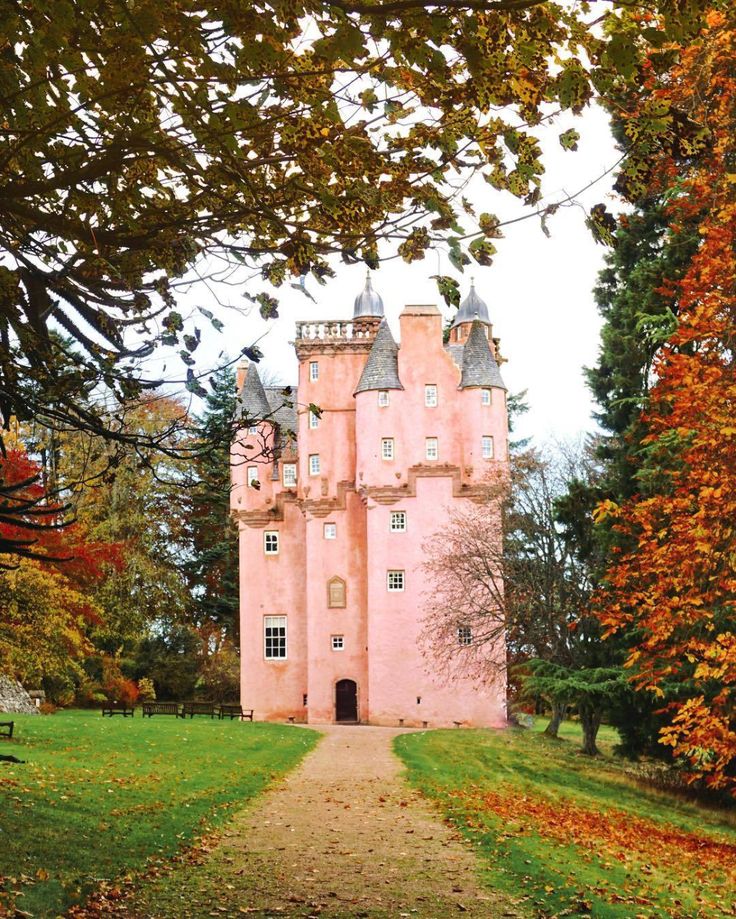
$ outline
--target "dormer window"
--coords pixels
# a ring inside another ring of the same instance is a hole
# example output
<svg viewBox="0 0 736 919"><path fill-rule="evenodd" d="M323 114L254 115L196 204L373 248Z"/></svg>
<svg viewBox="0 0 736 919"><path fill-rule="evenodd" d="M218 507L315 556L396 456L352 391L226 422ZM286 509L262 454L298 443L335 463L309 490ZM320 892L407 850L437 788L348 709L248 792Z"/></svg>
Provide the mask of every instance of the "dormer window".
<svg viewBox="0 0 736 919"><path fill-rule="evenodd" d="M378 392L378 407L387 407L389 404L389 393L386 389Z"/></svg>
<svg viewBox="0 0 736 919"><path fill-rule="evenodd" d="M425 406L430 407L436 407L438 404L438 392L436 384L426 384L424 388L425 392Z"/></svg>
<svg viewBox="0 0 736 919"><path fill-rule="evenodd" d="M491 390L485 388L481 390L481 402L483 406L491 405Z"/></svg>
<svg viewBox="0 0 736 919"><path fill-rule="evenodd" d="M319 363L316 361L311 361L309 364L309 377L310 381L317 381L319 378Z"/></svg>

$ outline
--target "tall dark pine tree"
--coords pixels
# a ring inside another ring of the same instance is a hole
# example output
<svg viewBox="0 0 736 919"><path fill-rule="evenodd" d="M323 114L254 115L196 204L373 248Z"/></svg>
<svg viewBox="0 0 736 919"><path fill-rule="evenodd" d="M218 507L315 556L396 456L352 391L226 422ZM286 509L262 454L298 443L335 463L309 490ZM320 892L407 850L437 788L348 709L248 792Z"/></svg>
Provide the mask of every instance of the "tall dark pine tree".
<svg viewBox="0 0 736 919"><path fill-rule="evenodd" d="M236 403L235 373L229 368L224 368L211 377L211 390L205 398L205 409L198 421L198 434L213 447L196 459L194 470L195 479L190 492L190 520L191 556L183 566L194 600L194 613L197 627L214 626L237 645L238 637L238 550L237 531L229 515L230 485L230 448Z"/></svg>
<svg viewBox="0 0 736 919"><path fill-rule="evenodd" d="M634 211L623 219L615 234L616 244L599 276L594 295L603 320L598 364L586 370L588 385L599 407L596 417L605 434L599 441L598 454L603 464L603 474L593 490L585 483L573 482L557 509L561 520L594 560L599 577L605 571L613 548L621 538L604 526L592 527L592 511L601 500L610 499L618 503L636 494L648 492L646 449L642 442L647 430L640 414L646 405L651 382L651 365L658 348L667 340L677 326L678 284L698 243L697 232L681 232L673 241L669 231L666 194L656 199L642 200ZM610 717L620 732L622 752L634 756L645 753L662 757L668 754L658 742L658 732L664 720L662 701L631 689L618 695ZM623 659L626 644L637 637L622 635L607 643L612 660ZM684 687L675 685L669 687L670 698L675 697Z"/></svg>

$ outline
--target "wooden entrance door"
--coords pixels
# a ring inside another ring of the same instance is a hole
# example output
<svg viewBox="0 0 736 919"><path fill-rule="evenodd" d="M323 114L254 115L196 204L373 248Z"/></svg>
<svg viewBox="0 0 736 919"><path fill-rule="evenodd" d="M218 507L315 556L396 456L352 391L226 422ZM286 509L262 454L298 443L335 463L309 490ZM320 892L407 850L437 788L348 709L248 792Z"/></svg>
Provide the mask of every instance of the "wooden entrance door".
<svg viewBox="0 0 736 919"><path fill-rule="evenodd" d="M357 685L355 681L347 679L343 679L336 683L336 721L341 722L357 722L358 718L357 709Z"/></svg>

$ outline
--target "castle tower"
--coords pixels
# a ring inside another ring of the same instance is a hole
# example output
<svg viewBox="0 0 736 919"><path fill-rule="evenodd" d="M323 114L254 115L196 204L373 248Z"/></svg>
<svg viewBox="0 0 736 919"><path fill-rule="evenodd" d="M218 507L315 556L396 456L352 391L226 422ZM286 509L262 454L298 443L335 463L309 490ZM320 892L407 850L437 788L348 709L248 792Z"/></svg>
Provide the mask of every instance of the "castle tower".
<svg viewBox="0 0 736 919"><path fill-rule="evenodd" d="M432 590L423 569L423 543L440 531L452 508L483 497L489 474L506 464L507 438L505 391L486 305L472 288L454 320L448 345L443 344L441 312L433 305L406 306L400 317L401 343L395 341L369 274L353 305L353 319L297 323L295 347L299 363L299 383L289 419L297 436L285 448L274 395L262 388L254 364L245 370L240 391L241 406L253 423L234 449L255 448L254 436L263 440L263 465L271 470L256 490L234 469L233 511L241 530L242 699L258 718L440 726L460 722L477 725L502 724L505 718L505 686L474 686L466 678L444 686L420 651L419 637ZM285 485L284 468L297 469L296 483Z"/></svg>

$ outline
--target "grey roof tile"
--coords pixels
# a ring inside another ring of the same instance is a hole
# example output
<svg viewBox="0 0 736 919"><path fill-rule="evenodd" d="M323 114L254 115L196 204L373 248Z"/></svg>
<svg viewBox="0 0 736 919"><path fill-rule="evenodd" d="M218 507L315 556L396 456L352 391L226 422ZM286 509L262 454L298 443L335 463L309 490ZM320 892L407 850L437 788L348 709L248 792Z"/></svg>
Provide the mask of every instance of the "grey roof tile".
<svg viewBox="0 0 736 919"><path fill-rule="evenodd" d="M259 420L268 416L272 411L259 376L256 364L251 362L248 367L245 379L239 397L240 410L250 420Z"/></svg>
<svg viewBox="0 0 736 919"><path fill-rule="evenodd" d="M495 387L506 389L497 363L493 355L487 335L487 330L481 321L475 320L472 324L468 338L464 345L462 359L462 375L460 385L461 389L472 387Z"/></svg>
<svg viewBox="0 0 736 919"><path fill-rule="evenodd" d="M271 409L271 420L280 426L281 430L286 430L295 434L297 430L297 391L295 386L284 385L282 386L270 386L265 388L265 393Z"/></svg>
<svg viewBox="0 0 736 919"><path fill-rule="evenodd" d="M373 390L404 389L398 374L398 347L391 333L388 324L384 318L380 325L364 368L354 394L361 392Z"/></svg>

